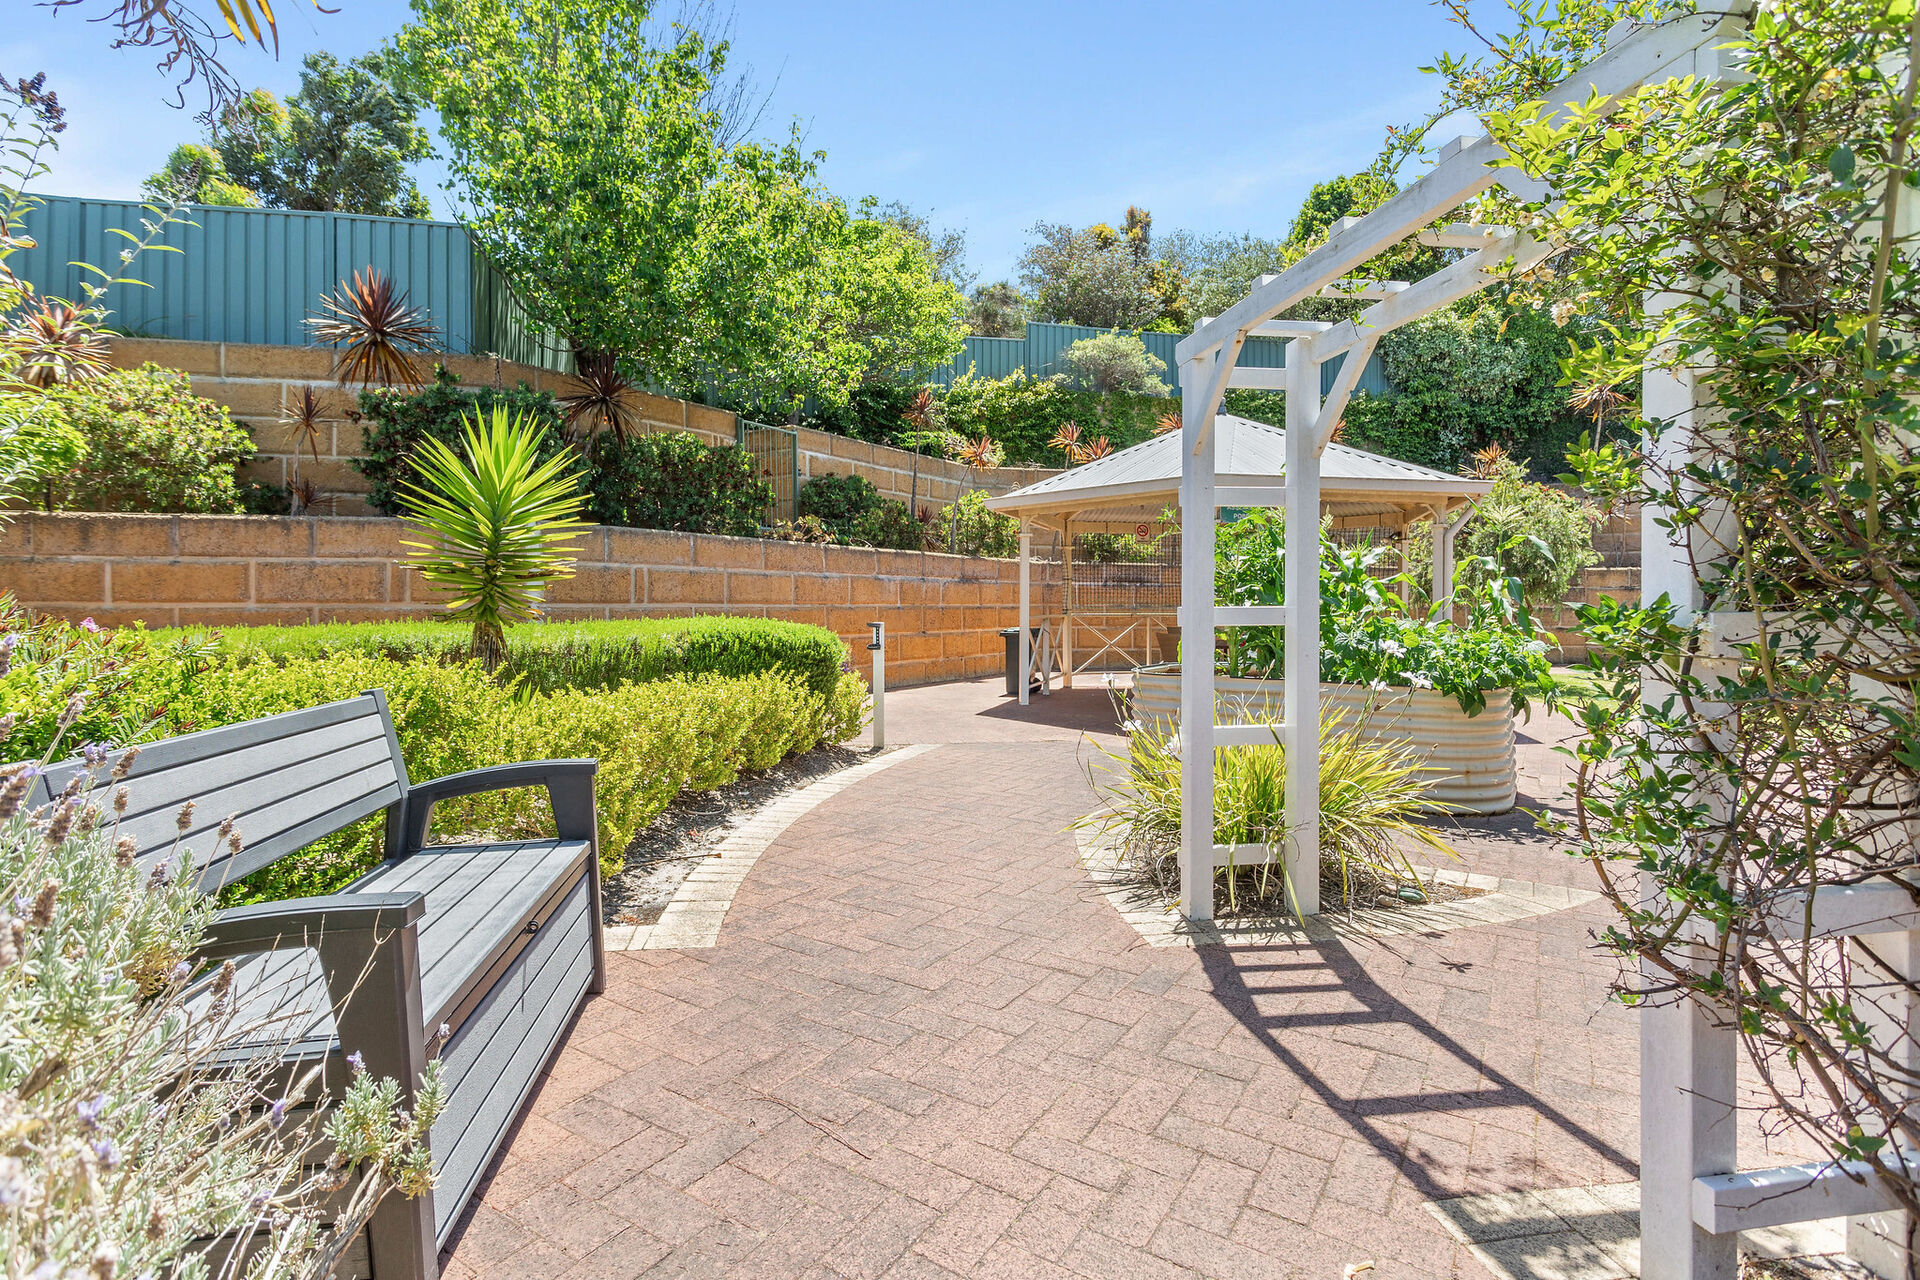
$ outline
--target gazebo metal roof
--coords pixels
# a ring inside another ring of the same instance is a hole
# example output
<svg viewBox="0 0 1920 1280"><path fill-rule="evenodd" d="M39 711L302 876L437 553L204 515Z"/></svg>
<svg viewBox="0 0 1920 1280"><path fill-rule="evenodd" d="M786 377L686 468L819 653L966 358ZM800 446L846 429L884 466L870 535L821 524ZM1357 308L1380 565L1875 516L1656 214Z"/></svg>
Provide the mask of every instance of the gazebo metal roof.
<svg viewBox="0 0 1920 1280"><path fill-rule="evenodd" d="M987 501L990 510L1045 524L1059 517L1097 511L1097 518L1119 519L1138 511L1155 511L1178 503L1182 468L1181 435L1170 432ZM1332 442L1321 456L1321 488L1324 508L1336 515L1387 514L1411 509L1425 515L1437 506L1444 512L1472 502L1491 490L1490 480L1469 479ZM1221 486L1278 487L1284 483L1286 431L1277 427L1221 413L1214 418L1213 445L1217 479Z"/></svg>

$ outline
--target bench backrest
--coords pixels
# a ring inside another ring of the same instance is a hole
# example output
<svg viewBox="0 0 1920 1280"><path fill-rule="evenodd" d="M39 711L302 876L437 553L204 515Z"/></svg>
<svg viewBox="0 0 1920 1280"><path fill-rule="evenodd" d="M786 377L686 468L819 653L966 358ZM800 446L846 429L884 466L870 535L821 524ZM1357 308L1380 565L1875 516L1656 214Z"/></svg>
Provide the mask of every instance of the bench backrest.
<svg viewBox="0 0 1920 1280"><path fill-rule="evenodd" d="M125 781L130 803L119 824L119 834L133 838L141 865L151 866L180 847L191 850L201 890L210 893L404 798L409 782L383 691L375 690L356 698L167 739L143 747ZM60 793L86 764L75 758L50 767L37 788L37 804ZM94 803L109 810L112 791L107 775L119 752L97 771ZM238 856L216 837L219 826L231 816L243 843ZM189 799L195 804L185 835L178 828L178 813Z"/></svg>

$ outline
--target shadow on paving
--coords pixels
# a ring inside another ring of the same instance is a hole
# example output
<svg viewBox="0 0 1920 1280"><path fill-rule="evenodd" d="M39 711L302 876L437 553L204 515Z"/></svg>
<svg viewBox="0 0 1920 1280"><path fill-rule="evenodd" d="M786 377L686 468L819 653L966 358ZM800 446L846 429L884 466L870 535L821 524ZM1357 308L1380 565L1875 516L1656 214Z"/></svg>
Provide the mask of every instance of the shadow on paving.
<svg viewBox="0 0 1920 1280"><path fill-rule="evenodd" d="M1637 1162L1533 1092L1510 1079L1378 984L1341 940L1325 939L1271 947L1199 947L1196 953L1218 1001L1325 1105L1386 1160L1401 1165L1402 1144L1374 1122L1418 1112L1460 1112L1509 1107L1527 1108L1630 1177L1638 1178ZM1488 1088L1374 1097L1344 1097L1287 1045L1284 1034L1292 1030L1388 1025L1422 1037L1491 1083ZM1363 1009L1262 1013L1260 997L1311 997L1337 994L1358 1002ZM1401 1166L1402 1174L1425 1199L1442 1199L1459 1193L1436 1182L1427 1170L1410 1156ZM1305 981L1310 974L1326 981Z"/></svg>

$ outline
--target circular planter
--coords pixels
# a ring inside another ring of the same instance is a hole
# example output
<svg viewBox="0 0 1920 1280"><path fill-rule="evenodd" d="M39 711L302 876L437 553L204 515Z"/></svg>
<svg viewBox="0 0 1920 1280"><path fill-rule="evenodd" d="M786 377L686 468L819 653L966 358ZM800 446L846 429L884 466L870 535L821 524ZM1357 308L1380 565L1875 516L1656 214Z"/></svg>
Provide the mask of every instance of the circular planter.
<svg viewBox="0 0 1920 1280"><path fill-rule="evenodd" d="M1511 811L1516 801L1515 729L1510 695L1505 690L1488 692L1486 709L1469 717L1452 696L1404 687L1375 692L1359 685L1321 684L1321 713L1340 712L1369 740L1411 744L1431 773L1424 775L1434 807L1455 813L1496 814ZM1215 676L1217 723L1276 722L1284 718L1284 681L1235 678ZM1135 670L1131 712L1136 720L1178 724L1180 700L1179 665L1167 663ZM1372 710L1362 718L1371 697Z"/></svg>

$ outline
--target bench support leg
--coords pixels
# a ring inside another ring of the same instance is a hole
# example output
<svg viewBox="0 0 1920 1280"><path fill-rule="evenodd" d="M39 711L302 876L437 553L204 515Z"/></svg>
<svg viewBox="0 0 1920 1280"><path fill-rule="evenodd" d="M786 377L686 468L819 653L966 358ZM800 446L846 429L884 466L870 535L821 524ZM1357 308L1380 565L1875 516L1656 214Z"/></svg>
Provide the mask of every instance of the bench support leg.
<svg viewBox="0 0 1920 1280"><path fill-rule="evenodd" d="M324 937L317 943L337 1017L342 1053L361 1053L366 1071L374 1078L390 1077L399 1082L401 1105L410 1109L416 1105L420 1077L428 1065L423 1030L417 924L411 924L377 933L359 932ZM433 1193L410 1198L391 1190L377 1205L367 1228L372 1269L377 1280L438 1280L438 1264Z"/></svg>

